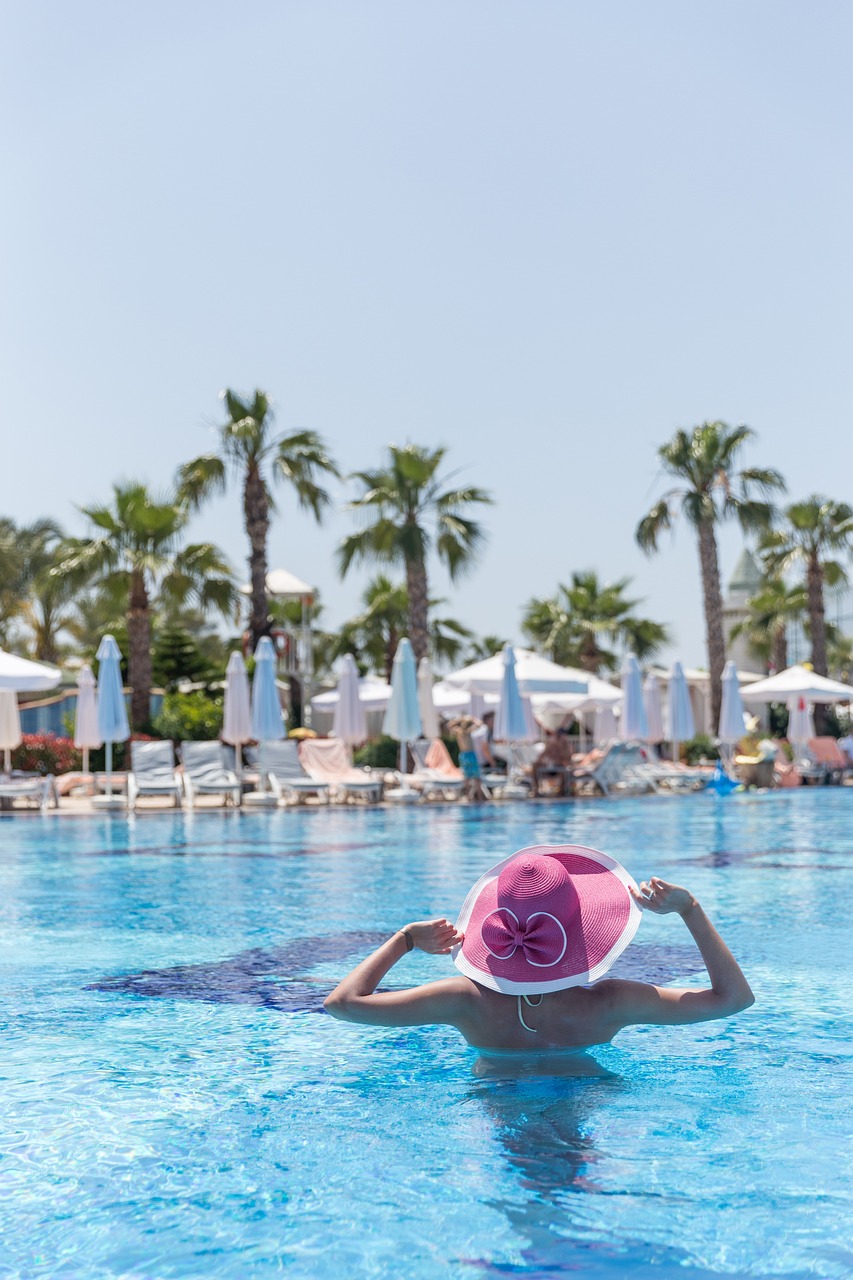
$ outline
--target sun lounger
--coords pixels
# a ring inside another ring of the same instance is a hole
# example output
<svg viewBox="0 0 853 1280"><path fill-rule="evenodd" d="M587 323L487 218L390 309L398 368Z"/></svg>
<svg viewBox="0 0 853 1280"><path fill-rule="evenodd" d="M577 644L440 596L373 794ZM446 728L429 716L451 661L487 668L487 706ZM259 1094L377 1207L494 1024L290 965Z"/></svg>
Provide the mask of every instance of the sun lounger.
<svg viewBox="0 0 853 1280"><path fill-rule="evenodd" d="M201 795L221 795L224 804L239 806L241 798L241 784L235 772L229 768L225 750L219 741L185 741L180 744L180 754L183 770L181 775L185 794L190 808L195 807L197 797Z"/></svg>
<svg viewBox="0 0 853 1280"><path fill-rule="evenodd" d="M424 798L436 795L442 798L459 798L464 789L465 779L461 770L454 764L445 744L441 739L428 740L422 739L409 743L415 763L415 772L406 779L411 786L420 791Z"/></svg>
<svg viewBox="0 0 853 1280"><path fill-rule="evenodd" d="M251 806L262 805L265 797L272 797L275 804L297 802L312 794L324 802L328 802L330 785L308 774L300 761L297 742L291 739L261 742L259 750L258 761L258 773L261 786L259 792L249 793L243 800Z"/></svg>
<svg viewBox="0 0 853 1280"><path fill-rule="evenodd" d="M358 798L378 802L382 797L382 781L379 775L370 775L364 770L354 768L349 750L344 743L336 739L308 739L299 744L299 758L307 774L317 781L327 783L336 799L349 800Z"/></svg>
<svg viewBox="0 0 853 1280"><path fill-rule="evenodd" d="M16 800L23 801L28 804L36 804L43 812L52 804L55 809L59 804L59 797L54 775L37 775L21 773L0 775L0 809L12 809Z"/></svg>
<svg viewBox="0 0 853 1280"><path fill-rule="evenodd" d="M618 742L612 742L602 750L598 759L590 765L573 767L570 776L573 791L578 793L591 787L600 791L605 797L615 792L624 793L642 793L658 789L655 782L643 769L644 762L640 746Z"/></svg>
<svg viewBox="0 0 853 1280"><path fill-rule="evenodd" d="M133 809L141 796L172 796L175 807L180 806L183 790L180 778L176 771L174 749L171 740L144 742L131 742L131 767L128 777L128 806Z"/></svg>
<svg viewBox="0 0 853 1280"><path fill-rule="evenodd" d="M651 758L645 748L640 748L642 762L635 766L639 776L648 778L653 783L653 788L674 791L695 791L704 789L714 774L713 768L687 766L679 763Z"/></svg>
<svg viewBox="0 0 853 1280"><path fill-rule="evenodd" d="M811 758L815 764L824 768L829 782L839 785L846 773L851 772L851 766L835 739L829 736L819 736L809 740L808 747Z"/></svg>

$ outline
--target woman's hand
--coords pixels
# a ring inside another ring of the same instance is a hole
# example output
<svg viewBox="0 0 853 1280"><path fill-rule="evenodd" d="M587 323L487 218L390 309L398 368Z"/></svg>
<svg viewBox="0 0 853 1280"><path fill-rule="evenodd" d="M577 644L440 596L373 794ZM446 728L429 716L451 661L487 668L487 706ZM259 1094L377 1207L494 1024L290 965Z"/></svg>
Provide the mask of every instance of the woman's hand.
<svg viewBox="0 0 853 1280"><path fill-rule="evenodd" d="M444 918L440 918L435 920L410 923L406 927L414 942L414 946L430 954L448 954L452 947L462 942L464 935L456 931L455 926Z"/></svg>
<svg viewBox="0 0 853 1280"><path fill-rule="evenodd" d="M640 884L638 893L631 889L632 898L641 908L660 914L677 913L684 917L697 902L691 893L685 889L665 881L658 877L651 877L649 881L644 881Z"/></svg>

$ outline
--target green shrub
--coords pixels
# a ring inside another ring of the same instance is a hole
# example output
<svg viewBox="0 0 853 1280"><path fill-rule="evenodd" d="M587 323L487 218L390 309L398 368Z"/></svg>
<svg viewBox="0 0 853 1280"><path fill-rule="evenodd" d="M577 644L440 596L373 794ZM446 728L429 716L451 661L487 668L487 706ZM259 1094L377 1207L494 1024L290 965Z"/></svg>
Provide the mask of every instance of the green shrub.
<svg viewBox="0 0 853 1280"><path fill-rule="evenodd" d="M223 703L221 698L213 698L201 692L183 694L171 692L164 696L162 707L152 723L157 735L177 743L183 740L215 740L221 732L223 720Z"/></svg>
<svg viewBox="0 0 853 1280"><path fill-rule="evenodd" d="M719 752L713 740L709 736L700 734L681 745L681 755L688 765L694 765L703 759L714 760L719 758Z"/></svg>
<svg viewBox="0 0 853 1280"><path fill-rule="evenodd" d="M22 743L11 752L11 768L27 772L34 772L54 775L79 770L82 763L82 756L70 737L58 737L52 733L22 734Z"/></svg>
<svg viewBox="0 0 853 1280"><path fill-rule="evenodd" d="M398 765L400 744L394 739L387 737L382 737L377 740L366 744L354 753L354 762L356 766L382 769L396 769Z"/></svg>

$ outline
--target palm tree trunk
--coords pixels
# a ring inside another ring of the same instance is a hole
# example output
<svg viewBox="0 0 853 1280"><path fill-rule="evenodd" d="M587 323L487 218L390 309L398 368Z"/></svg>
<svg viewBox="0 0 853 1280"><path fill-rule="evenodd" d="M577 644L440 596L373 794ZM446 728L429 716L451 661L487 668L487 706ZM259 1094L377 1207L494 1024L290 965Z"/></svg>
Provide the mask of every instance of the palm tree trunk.
<svg viewBox="0 0 853 1280"><path fill-rule="evenodd" d="M722 674L725 663L725 643L722 616L722 603L717 544L713 525L707 521L703 521L697 526L706 628L706 639L710 678L711 710L712 723L709 731L716 734L720 716L722 692Z"/></svg>
<svg viewBox="0 0 853 1280"><path fill-rule="evenodd" d="M812 647L811 656L812 665L818 674L824 676L828 675L827 660L827 647L822 565L816 554L810 554L807 565L807 594L810 634Z"/></svg>
<svg viewBox="0 0 853 1280"><path fill-rule="evenodd" d="M428 613L428 582L425 564L419 560L406 562L406 571L409 607L409 624L410 638L417 663L428 654L429 648Z"/></svg>
<svg viewBox="0 0 853 1280"><path fill-rule="evenodd" d="M138 569L131 572L128 620L128 674L131 687L131 726L134 731L139 731L147 727L150 719L150 699L152 674L150 607L143 571Z"/></svg>
<svg viewBox="0 0 853 1280"><path fill-rule="evenodd" d="M266 586L267 564L267 540L269 524L269 500L266 487L257 465L250 465L247 470L244 485L244 522L250 545L249 565L251 590L251 612L249 624L252 653L262 635L270 635L271 625L268 613Z"/></svg>
<svg viewBox="0 0 853 1280"><path fill-rule="evenodd" d="M783 621L776 624L773 630L772 641L771 662L776 673L786 669L788 664L787 623Z"/></svg>

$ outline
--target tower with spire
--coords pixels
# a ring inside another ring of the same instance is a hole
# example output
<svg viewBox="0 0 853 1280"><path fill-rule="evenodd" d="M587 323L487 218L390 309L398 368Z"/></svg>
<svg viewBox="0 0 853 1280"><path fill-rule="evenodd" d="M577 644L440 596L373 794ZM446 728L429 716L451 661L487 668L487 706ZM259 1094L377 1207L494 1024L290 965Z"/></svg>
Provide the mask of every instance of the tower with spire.
<svg viewBox="0 0 853 1280"><path fill-rule="evenodd" d="M755 559L749 550L744 547L730 578L723 604L723 625L727 658L733 660L740 671L760 671L764 668L750 648L746 637L741 635L732 641L730 637L733 627L746 619L748 615L748 601L759 589L762 579L761 571Z"/></svg>

